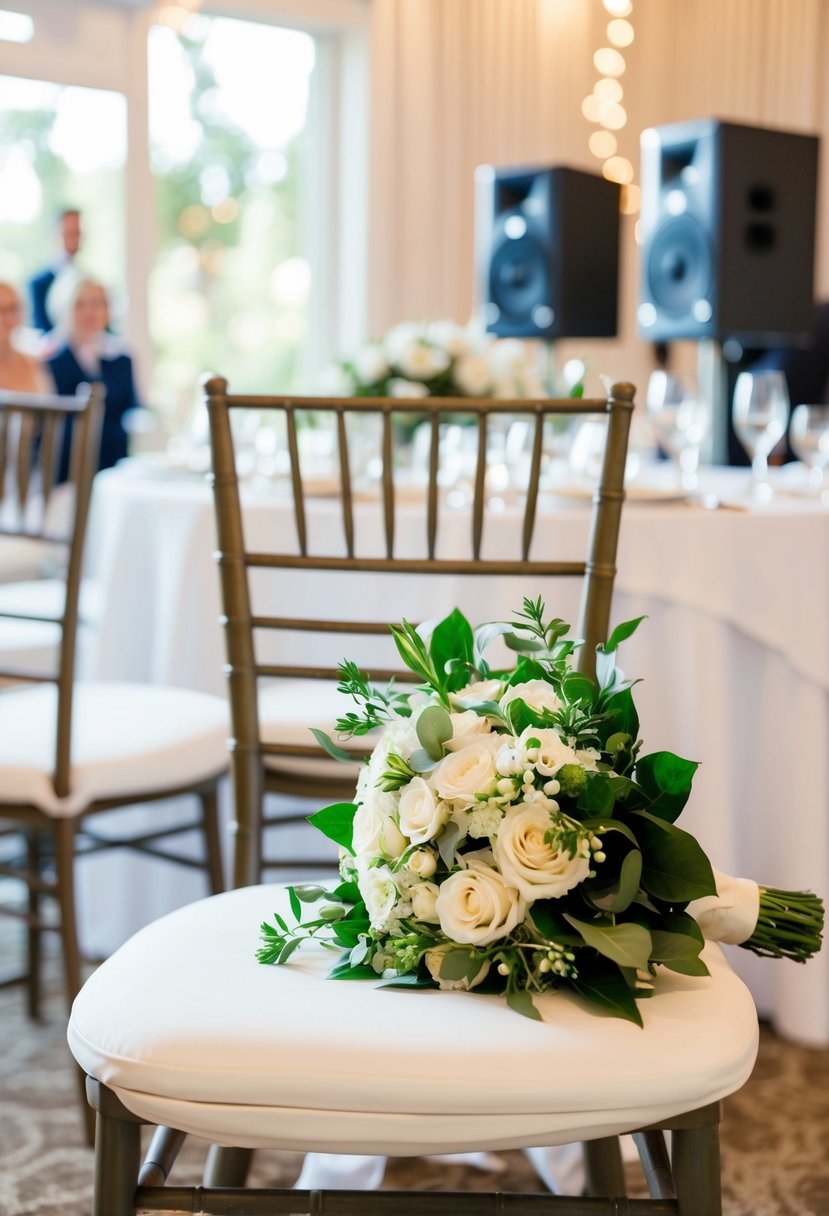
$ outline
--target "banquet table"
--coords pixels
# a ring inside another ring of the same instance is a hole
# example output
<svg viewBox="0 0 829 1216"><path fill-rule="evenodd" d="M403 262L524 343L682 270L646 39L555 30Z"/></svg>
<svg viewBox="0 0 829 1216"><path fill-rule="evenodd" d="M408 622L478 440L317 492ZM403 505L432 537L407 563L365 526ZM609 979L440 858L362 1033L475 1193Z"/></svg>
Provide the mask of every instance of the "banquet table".
<svg viewBox="0 0 829 1216"><path fill-rule="evenodd" d="M829 510L785 471L772 471L776 494L764 504L749 496L746 470L702 469L699 493L691 497L670 493L665 475L631 490L623 513L613 623L644 614L649 618L621 650L620 663L628 674L642 679L635 692L646 751L671 750L702 762L681 825L698 836L717 868L776 886L829 892ZM204 479L135 460L96 476L89 539L90 570L104 606L83 673L96 678L160 682L215 692L224 691L218 576L212 559L215 537L210 490ZM137 925L205 892L199 874L175 874L145 859L121 857L87 859L87 876L79 882L83 932L108 950ZM731 962L750 987L761 1015L769 1017L781 1034L810 1045L829 1045L829 950L806 966L764 960L732 947ZM442 578L409 580L402 614L420 621L457 602L475 622L508 617L526 594L544 594L550 613L575 622L579 603L575 587L531 587L509 578L486 584ZM542 497L533 555L582 556L591 512L586 498L553 490ZM287 491L254 484L243 491L246 532L257 546L293 534ZM377 597L389 598L389 574L340 577L336 616L365 619ZM518 506L507 496L492 503L485 530L484 553L513 556L517 548ZM336 553L340 543L331 505L323 490L307 502L310 539ZM396 553L414 552L424 527L422 502L412 490L401 504ZM445 555L469 543L468 503L442 509L441 542ZM380 546L379 504L368 496L355 507L358 545ZM297 614L326 593L322 574L294 578L287 590ZM278 591L254 585L254 611L266 607ZM127 891L128 917L117 912Z"/></svg>

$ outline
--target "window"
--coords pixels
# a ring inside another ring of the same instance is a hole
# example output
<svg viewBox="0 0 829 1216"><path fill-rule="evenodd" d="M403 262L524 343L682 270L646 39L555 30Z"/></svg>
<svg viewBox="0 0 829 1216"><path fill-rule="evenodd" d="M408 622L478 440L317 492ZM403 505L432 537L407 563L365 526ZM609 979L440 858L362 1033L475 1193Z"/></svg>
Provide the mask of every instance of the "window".
<svg viewBox="0 0 829 1216"><path fill-rule="evenodd" d="M158 251L150 282L150 324L155 356L154 395L169 424L183 425L192 407L198 378L205 370L222 371L237 391L298 390L307 376L308 309L311 283L306 217L309 188L309 101L315 64L315 43L308 33L228 18L199 16L190 20L181 35L169 27L153 26L149 39L150 142L159 234Z"/></svg>

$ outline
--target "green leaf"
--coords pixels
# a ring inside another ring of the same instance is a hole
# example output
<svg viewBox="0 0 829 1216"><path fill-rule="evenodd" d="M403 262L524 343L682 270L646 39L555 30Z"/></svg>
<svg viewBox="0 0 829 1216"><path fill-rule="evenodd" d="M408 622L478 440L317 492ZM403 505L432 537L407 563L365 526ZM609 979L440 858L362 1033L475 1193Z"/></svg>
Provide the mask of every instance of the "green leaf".
<svg viewBox="0 0 829 1216"><path fill-rule="evenodd" d="M454 948L446 951L441 958L440 967L440 978L449 981L472 980L478 975L485 960L485 956L472 949Z"/></svg>
<svg viewBox="0 0 829 1216"><path fill-rule="evenodd" d="M635 741L638 737L639 727L639 719L633 698L631 688L627 687L615 693L606 700L603 707L606 726L610 733L621 732L629 734Z"/></svg>
<svg viewBox="0 0 829 1216"><path fill-rule="evenodd" d="M640 925L632 923L616 924L595 922L591 923L579 920L566 913L565 918L580 934L585 944L622 967L647 968L651 950L651 936L647 929Z"/></svg>
<svg viewBox="0 0 829 1216"><path fill-rule="evenodd" d="M433 988L436 986L434 981L430 977L424 976L417 972L410 972L384 981L376 986L379 988L407 988L411 987L422 988Z"/></svg>
<svg viewBox="0 0 829 1216"><path fill-rule="evenodd" d="M344 903L353 904L362 902L362 898L357 883L350 881L342 881L330 894L330 898L339 899Z"/></svg>
<svg viewBox="0 0 829 1216"><path fill-rule="evenodd" d="M474 640L473 661L476 667L479 667L485 651L492 642L504 634L512 631L513 627L509 622L492 622L479 626L474 632Z"/></svg>
<svg viewBox="0 0 829 1216"><path fill-rule="evenodd" d="M360 964L352 967L347 955L344 959L334 965L327 974L328 979L378 979L377 974L370 965Z"/></svg>
<svg viewBox="0 0 829 1216"><path fill-rule="evenodd" d="M350 951L349 957L349 961L352 967L361 964L365 959L368 952L368 944L365 937L361 937Z"/></svg>
<svg viewBox="0 0 829 1216"><path fill-rule="evenodd" d="M419 774L430 772L435 768L442 758L442 754L437 758L433 758L424 747L415 749L409 759L408 764L415 774Z"/></svg>
<svg viewBox="0 0 829 1216"><path fill-rule="evenodd" d="M356 945L363 935L367 934L370 928L370 923L367 918L363 918L350 921L347 917L333 923L331 927L334 939L344 948L351 949Z"/></svg>
<svg viewBox="0 0 829 1216"><path fill-rule="evenodd" d="M685 903L717 892L710 862L695 838L672 824L644 811L634 811L628 817L628 822L635 832L643 855L642 887L653 897L669 903Z"/></svg>
<svg viewBox="0 0 829 1216"><path fill-rule="evenodd" d="M352 843L353 827L353 819L357 809L356 803L340 802L321 809L308 817L308 821L322 833L343 847L353 856L354 852Z"/></svg>
<svg viewBox="0 0 829 1216"><path fill-rule="evenodd" d="M459 838L460 832L458 824L450 820L444 827L437 839L438 850L446 868L451 870L454 864L455 856L455 849Z"/></svg>
<svg viewBox="0 0 829 1216"><path fill-rule="evenodd" d="M661 929L651 929L651 935L653 944L651 954L653 960L664 964L678 960L692 961L697 959L702 948L702 943L690 936Z"/></svg>
<svg viewBox="0 0 829 1216"><path fill-rule="evenodd" d="M676 819L686 804L691 791L694 774L699 766L696 762L686 760L670 752L664 751L638 757L635 770L637 782L649 797L650 801L647 809L653 814L671 823Z"/></svg>
<svg viewBox="0 0 829 1216"><path fill-rule="evenodd" d="M390 625L390 631L402 660L413 672L441 693L444 691L444 683L440 674L434 670L424 642L414 627L404 620L400 626Z"/></svg>
<svg viewBox="0 0 829 1216"><path fill-rule="evenodd" d="M646 618L644 615L619 624L612 632L606 643L599 649L607 653L611 653L616 650L619 644L629 638L635 632L639 625Z"/></svg>
<svg viewBox="0 0 829 1216"><path fill-rule="evenodd" d="M568 703L581 705L587 708L593 707L598 691L596 682L586 675L578 672L568 672L562 680L562 689L564 696Z"/></svg>
<svg viewBox="0 0 829 1216"><path fill-rule="evenodd" d="M570 981L572 988L583 998L595 1006L613 1015L630 1021L641 1027L643 1022L633 993L618 970L609 969L603 973L594 971L588 976L582 975Z"/></svg>
<svg viewBox="0 0 829 1216"><path fill-rule="evenodd" d="M680 974L696 977L703 977L711 974L705 962L699 957L694 958L675 958L668 960L664 960L660 964L668 969Z"/></svg>
<svg viewBox="0 0 829 1216"><path fill-rule="evenodd" d="M359 761L360 757L353 752L346 751L335 744L327 733L320 729L312 727L311 732L319 744L332 758L342 762L347 762L352 764Z"/></svg>
<svg viewBox="0 0 829 1216"><path fill-rule="evenodd" d="M511 990L506 993L506 1002L509 1008L518 1013L533 1020L539 1021L543 1021L542 1017L535 1005L529 992L522 989L520 990Z"/></svg>
<svg viewBox="0 0 829 1216"><path fill-rule="evenodd" d="M416 731L418 739L430 759L436 762L443 758L444 752L444 744L452 737L453 731L452 723L449 713L440 705L429 705L420 712L416 724Z"/></svg>
<svg viewBox="0 0 829 1216"><path fill-rule="evenodd" d="M462 664L474 664L474 650L472 629L467 619L458 609L454 609L450 614L433 629L429 641L429 652L435 670L447 674L446 687L449 692L462 688L468 681L468 672ZM449 671L448 665L454 660L461 661Z"/></svg>
<svg viewBox="0 0 829 1216"><path fill-rule="evenodd" d="M613 889L599 899L594 897L592 901L603 910L615 914L625 911L633 901L639 889L642 871L642 855L638 849L633 849L626 854L621 863L618 880Z"/></svg>
<svg viewBox="0 0 829 1216"><path fill-rule="evenodd" d="M617 790L614 787L616 778L604 773L588 773L586 786L578 799L577 805L579 809L588 813L592 817L613 817Z"/></svg>
<svg viewBox="0 0 829 1216"><path fill-rule="evenodd" d="M582 821L583 827L599 834L607 832L616 832L621 834L635 846L638 846L636 835L625 823L620 820L605 818L595 818Z"/></svg>
<svg viewBox="0 0 829 1216"><path fill-rule="evenodd" d="M296 921L301 921L301 909L300 902L295 890L291 885L287 888L290 906L293 915Z"/></svg>
<svg viewBox="0 0 829 1216"><path fill-rule="evenodd" d="M276 961L277 965L284 964L299 947L304 939L299 937L288 940L283 946Z"/></svg>

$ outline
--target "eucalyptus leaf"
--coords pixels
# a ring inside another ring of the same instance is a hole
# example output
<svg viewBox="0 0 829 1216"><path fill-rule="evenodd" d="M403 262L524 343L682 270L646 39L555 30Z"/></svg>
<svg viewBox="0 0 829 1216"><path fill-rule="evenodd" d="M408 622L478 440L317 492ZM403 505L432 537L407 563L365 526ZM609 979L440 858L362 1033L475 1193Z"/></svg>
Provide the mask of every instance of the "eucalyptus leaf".
<svg viewBox="0 0 829 1216"><path fill-rule="evenodd" d="M647 967L651 949L651 935L642 925L631 923L618 924L581 921L566 913L564 918L578 931L586 945L596 950L605 957L621 966L640 968Z"/></svg>
<svg viewBox="0 0 829 1216"><path fill-rule="evenodd" d="M440 705L428 705L419 714L416 723L416 733L419 741L429 757L436 762L444 756L444 745L452 736L453 732L452 721L448 712Z"/></svg>
<svg viewBox="0 0 829 1216"><path fill-rule="evenodd" d="M533 1020L539 1021L543 1021L542 1017L535 1005L529 992L525 990L511 990L506 993L506 1002L509 1008L518 1013Z"/></svg>
<svg viewBox="0 0 829 1216"><path fill-rule="evenodd" d="M354 852L352 843L353 829L353 819L357 809L356 804L342 801L323 808L308 817L308 821L314 825L317 829L343 847L353 856Z"/></svg>
<svg viewBox="0 0 829 1216"><path fill-rule="evenodd" d="M276 960L277 965L284 964L301 944L303 940L300 936L286 941Z"/></svg>
<svg viewBox="0 0 829 1216"><path fill-rule="evenodd" d="M352 966L356 966L362 963L365 959L368 952L368 944L365 937L361 937L350 951L349 957L349 961Z"/></svg>
<svg viewBox="0 0 829 1216"><path fill-rule="evenodd" d="M327 890L322 886L315 884L294 884L293 889L296 893L297 897L303 902L308 903L316 902L321 898L328 895Z"/></svg>
<svg viewBox="0 0 829 1216"><path fill-rule="evenodd" d="M435 768L442 758L442 755L436 759L429 755L425 748L422 747L415 750L410 757L408 762L409 766L415 773L420 774L430 772Z"/></svg>
<svg viewBox="0 0 829 1216"><path fill-rule="evenodd" d="M310 731L321 747L334 759L352 764L360 758L354 752L350 752L336 745L332 740L328 734L320 729L312 727Z"/></svg>
<svg viewBox="0 0 829 1216"><path fill-rule="evenodd" d="M450 820L444 827L437 839L438 850L446 868L451 870L454 864L456 847L460 834L460 830L458 824Z"/></svg>
<svg viewBox="0 0 829 1216"><path fill-rule="evenodd" d="M486 958L472 949L459 948L450 948L442 955L440 963L440 978L452 982L465 980L472 981L477 977Z"/></svg>

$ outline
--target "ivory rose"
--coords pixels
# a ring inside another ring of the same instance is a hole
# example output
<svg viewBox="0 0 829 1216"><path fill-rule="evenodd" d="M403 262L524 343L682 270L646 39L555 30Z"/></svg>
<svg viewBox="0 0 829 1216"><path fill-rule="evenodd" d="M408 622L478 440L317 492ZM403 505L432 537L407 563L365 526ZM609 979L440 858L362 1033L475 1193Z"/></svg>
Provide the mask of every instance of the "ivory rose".
<svg viewBox="0 0 829 1216"><path fill-rule="evenodd" d="M414 918L429 923L437 923L439 919L436 909L436 902L440 887L435 883L427 881L416 884L410 891L410 895Z"/></svg>
<svg viewBox="0 0 829 1216"><path fill-rule="evenodd" d="M449 991L454 990L468 991L480 984L486 977L490 968L488 959L482 959L480 969L472 979L465 977L458 980L449 980L441 977L440 972L443 959L447 952L455 948L450 945L442 945L426 951L425 959L427 967L433 979L437 982L440 989Z"/></svg>
<svg viewBox="0 0 829 1216"><path fill-rule="evenodd" d="M474 710L467 710L462 712L455 712L450 714L453 732L452 737L446 743L447 750L455 752L474 742L480 737L489 733L490 727L485 717L478 715Z"/></svg>
<svg viewBox="0 0 829 1216"><path fill-rule="evenodd" d="M489 679L491 680L473 682L450 696L452 703L462 708L468 701L490 701L497 702L503 693L505 686L503 680Z"/></svg>
<svg viewBox="0 0 829 1216"><path fill-rule="evenodd" d="M398 807L400 829L412 844L422 844L431 840L438 834L448 818L448 807L436 798L434 790L422 777L413 777L401 794Z"/></svg>
<svg viewBox="0 0 829 1216"><path fill-rule="evenodd" d="M503 876L483 859L487 851L482 851L478 854L466 854L467 868L453 873L441 883L436 903L436 908L441 929L449 938L458 943L483 946L507 936L524 917L527 905L516 888L507 884Z"/></svg>
<svg viewBox="0 0 829 1216"><path fill-rule="evenodd" d="M555 841L549 843L544 837L556 823L550 812L557 805L545 799L517 805L507 810L493 847L495 860L506 882L514 886L526 901L560 897L587 877L590 866L589 858L579 851L573 857Z"/></svg>
<svg viewBox="0 0 829 1216"><path fill-rule="evenodd" d="M522 699L531 710L540 711L544 709L554 712L561 707L561 702L551 685L543 679L534 679L507 688L500 700L500 705L503 710L511 700Z"/></svg>
<svg viewBox="0 0 829 1216"><path fill-rule="evenodd" d="M495 756L501 742L501 736L490 732L455 752L451 752L443 758L431 775L430 782L441 798L454 802L459 802L468 807L474 804L476 794L489 792L497 779Z"/></svg>
<svg viewBox="0 0 829 1216"><path fill-rule="evenodd" d="M538 739L538 756L533 762L533 767L541 774L548 777L553 777L563 765L580 763L577 753L565 743L561 739L555 730L546 728L528 727L522 732L521 741L526 748L529 739Z"/></svg>
<svg viewBox="0 0 829 1216"><path fill-rule="evenodd" d="M409 841L402 835L389 811L393 808L393 802L385 803L379 798L373 798L358 805L353 819L352 846L356 855L364 857L371 857L380 854L389 859L399 857L409 846Z"/></svg>

